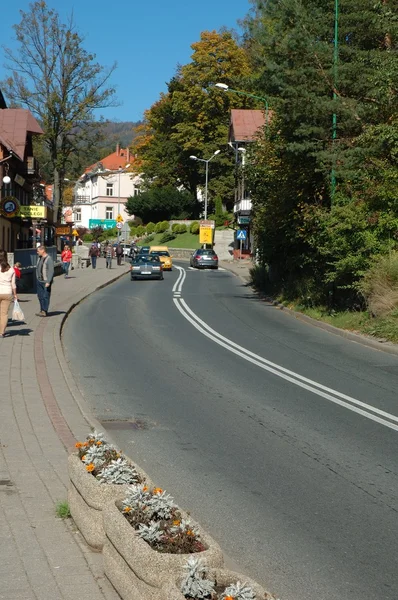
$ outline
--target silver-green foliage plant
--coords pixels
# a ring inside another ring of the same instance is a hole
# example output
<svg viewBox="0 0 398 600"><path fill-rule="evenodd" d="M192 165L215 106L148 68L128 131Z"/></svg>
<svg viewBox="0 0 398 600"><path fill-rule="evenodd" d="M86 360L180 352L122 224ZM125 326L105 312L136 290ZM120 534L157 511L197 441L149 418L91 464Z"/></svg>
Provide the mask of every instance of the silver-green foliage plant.
<svg viewBox="0 0 398 600"><path fill-rule="evenodd" d="M128 485L133 484L138 482L140 478L135 468L124 458L118 458L118 459L111 461L111 463L103 468L98 475L97 478L101 483L106 483L120 485L126 484Z"/></svg>
<svg viewBox="0 0 398 600"><path fill-rule="evenodd" d="M107 456L106 457L107 451L109 451L111 447L103 442L101 445L93 445L89 447L85 453L84 457L82 459L86 465L93 464L97 470L106 460Z"/></svg>
<svg viewBox="0 0 398 600"><path fill-rule="evenodd" d="M255 600L255 594L252 588L246 584L242 584L239 580L236 584L232 584L225 589L221 597L223 599L229 596L234 598L234 600Z"/></svg>
<svg viewBox="0 0 398 600"><path fill-rule="evenodd" d="M164 533L163 532L160 527L160 523L152 521L147 525L140 523L138 530L138 535L147 542L151 545L153 545L160 541Z"/></svg>
<svg viewBox="0 0 398 600"><path fill-rule="evenodd" d="M159 519L167 519L171 518L173 509L176 508L173 498L165 492L161 492L152 495L148 502L148 507L151 512L151 518L155 517Z"/></svg>
<svg viewBox="0 0 398 600"><path fill-rule="evenodd" d="M183 595L190 598L194 598L199 600L208 598L213 596L215 590L214 585L214 581L207 579L207 570L202 561L196 557L189 557L184 566L184 576L181 585L181 591Z"/></svg>

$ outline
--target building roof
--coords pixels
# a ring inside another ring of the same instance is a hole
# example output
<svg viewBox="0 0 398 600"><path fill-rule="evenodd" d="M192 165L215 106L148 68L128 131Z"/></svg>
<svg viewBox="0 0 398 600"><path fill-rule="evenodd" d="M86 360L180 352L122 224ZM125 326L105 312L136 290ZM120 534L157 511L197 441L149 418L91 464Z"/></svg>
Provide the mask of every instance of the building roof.
<svg viewBox="0 0 398 600"><path fill-rule="evenodd" d="M265 125L265 116L263 110L241 109L231 109L230 136L230 141L237 142L250 142L255 140L260 130ZM271 117L271 110L269 115Z"/></svg>
<svg viewBox="0 0 398 600"><path fill-rule="evenodd" d="M124 149L117 146L116 151L97 162L91 165L85 169L85 173L88 173L94 169L98 165L102 165L103 170L117 170L120 168L125 168L127 164L131 163L133 159L132 155L130 153L129 148Z"/></svg>
<svg viewBox="0 0 398 600"><path fill-rule="evenodd" d="M44 133L38 123L29 110L25 109L15 109L5 108L0 110L0 141L21 160L24 160L27 134L42 134Z"/></svg>

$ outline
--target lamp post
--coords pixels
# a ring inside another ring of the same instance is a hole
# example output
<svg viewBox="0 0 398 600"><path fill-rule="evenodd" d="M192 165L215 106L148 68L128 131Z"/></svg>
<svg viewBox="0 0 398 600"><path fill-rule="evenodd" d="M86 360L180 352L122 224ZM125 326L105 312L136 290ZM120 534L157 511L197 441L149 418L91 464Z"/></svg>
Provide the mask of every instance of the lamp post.
<svg viewBox="0 0 398 600"><path fill-rule="evenodd" d="M265 107L265 119L267 127L269 126L269 106L268 99L264 97L256 95L243 91L230 88L227 84L221 83L216 83L215 86L216 87L223 90L252 98L259 100L263 102Z"/></svg>
<svg viewBox="0 0 398 600"><path fill-rule="evenodd" d="M333 159L333 163L331 177L331 203L333 204L336 189L335 158L334 154L335 148L335 143L337 136L337 115L335 111L336 107L338 78L338 61L339 57L338 38L339 10L339 4L338 0L335 0L334 5L334 44L333 67L333 94L334 112L332 118L332 139Z"/></svg>
<svg viewBox="0 0 398 600"><path fill-rule="evenodd" d="M120 216L120 201L121 197L120 190L120 176L122 172L125 173L127 168L130 167L130 164L126 164L124 168L119 168L118 173L118 219ZM121 229L118 228L117 233L117 238L118 244L120 241Z"/></svg>
<svg viewBox="0 0 398 600"><path fill-rule="evenodd" d="M207 218L208 196L208 166L210 161L221 152L220 150L216 150L212 156L208 159L202 159L197 157L193 155L190 156L190 159L197 161L204 162L206 165L206 169L205 190L205 196L204 217L205 221Z"/></svg>

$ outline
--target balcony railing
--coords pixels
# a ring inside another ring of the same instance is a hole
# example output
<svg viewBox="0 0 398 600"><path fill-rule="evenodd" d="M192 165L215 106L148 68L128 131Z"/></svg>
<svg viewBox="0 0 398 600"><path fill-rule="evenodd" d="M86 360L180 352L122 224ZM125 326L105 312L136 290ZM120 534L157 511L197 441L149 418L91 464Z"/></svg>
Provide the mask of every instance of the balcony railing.
<svg viewBox="0 0 398 600"><path fill-rule="evenodd" d="M234 213L237 213L243 211L251 211L252 209L252 203L251 199L241 199L234 204Z"/></svg>
<svg viewBox="0 0 398 600"><path fill-rule="evenodd" d="M90 196L84 195L74 195L73 197L73 201L74 205L90 204L91 203L91 199Z"/></svg>

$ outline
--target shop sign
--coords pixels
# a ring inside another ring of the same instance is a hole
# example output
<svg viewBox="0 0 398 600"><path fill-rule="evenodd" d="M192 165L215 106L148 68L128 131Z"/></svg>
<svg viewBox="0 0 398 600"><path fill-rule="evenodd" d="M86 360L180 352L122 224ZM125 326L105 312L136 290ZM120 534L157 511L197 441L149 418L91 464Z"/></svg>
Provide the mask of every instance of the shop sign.
<svg viewBox="0 0 398 600"><path fill-rule="evenodd" d="M61 227L56 227L56 235L62 236L66 236L70 235L70 227L68 226L59 226Z"/></svg>
<svg viewBox="0 0 398 600"><path fill-rule="evenodd" d="M28 205L30 206L21 206L19 212L20 216L27 218L42 219L47 219L47 208L44 206Z"/></svg>
<svg viewBox="0 0 398 600"><path fill-rule="evenodd" d="M20 206L18 200L13 196L5 196L0 203L0 213L6 217L10 218L14 217L18 214Z"/></svg>

